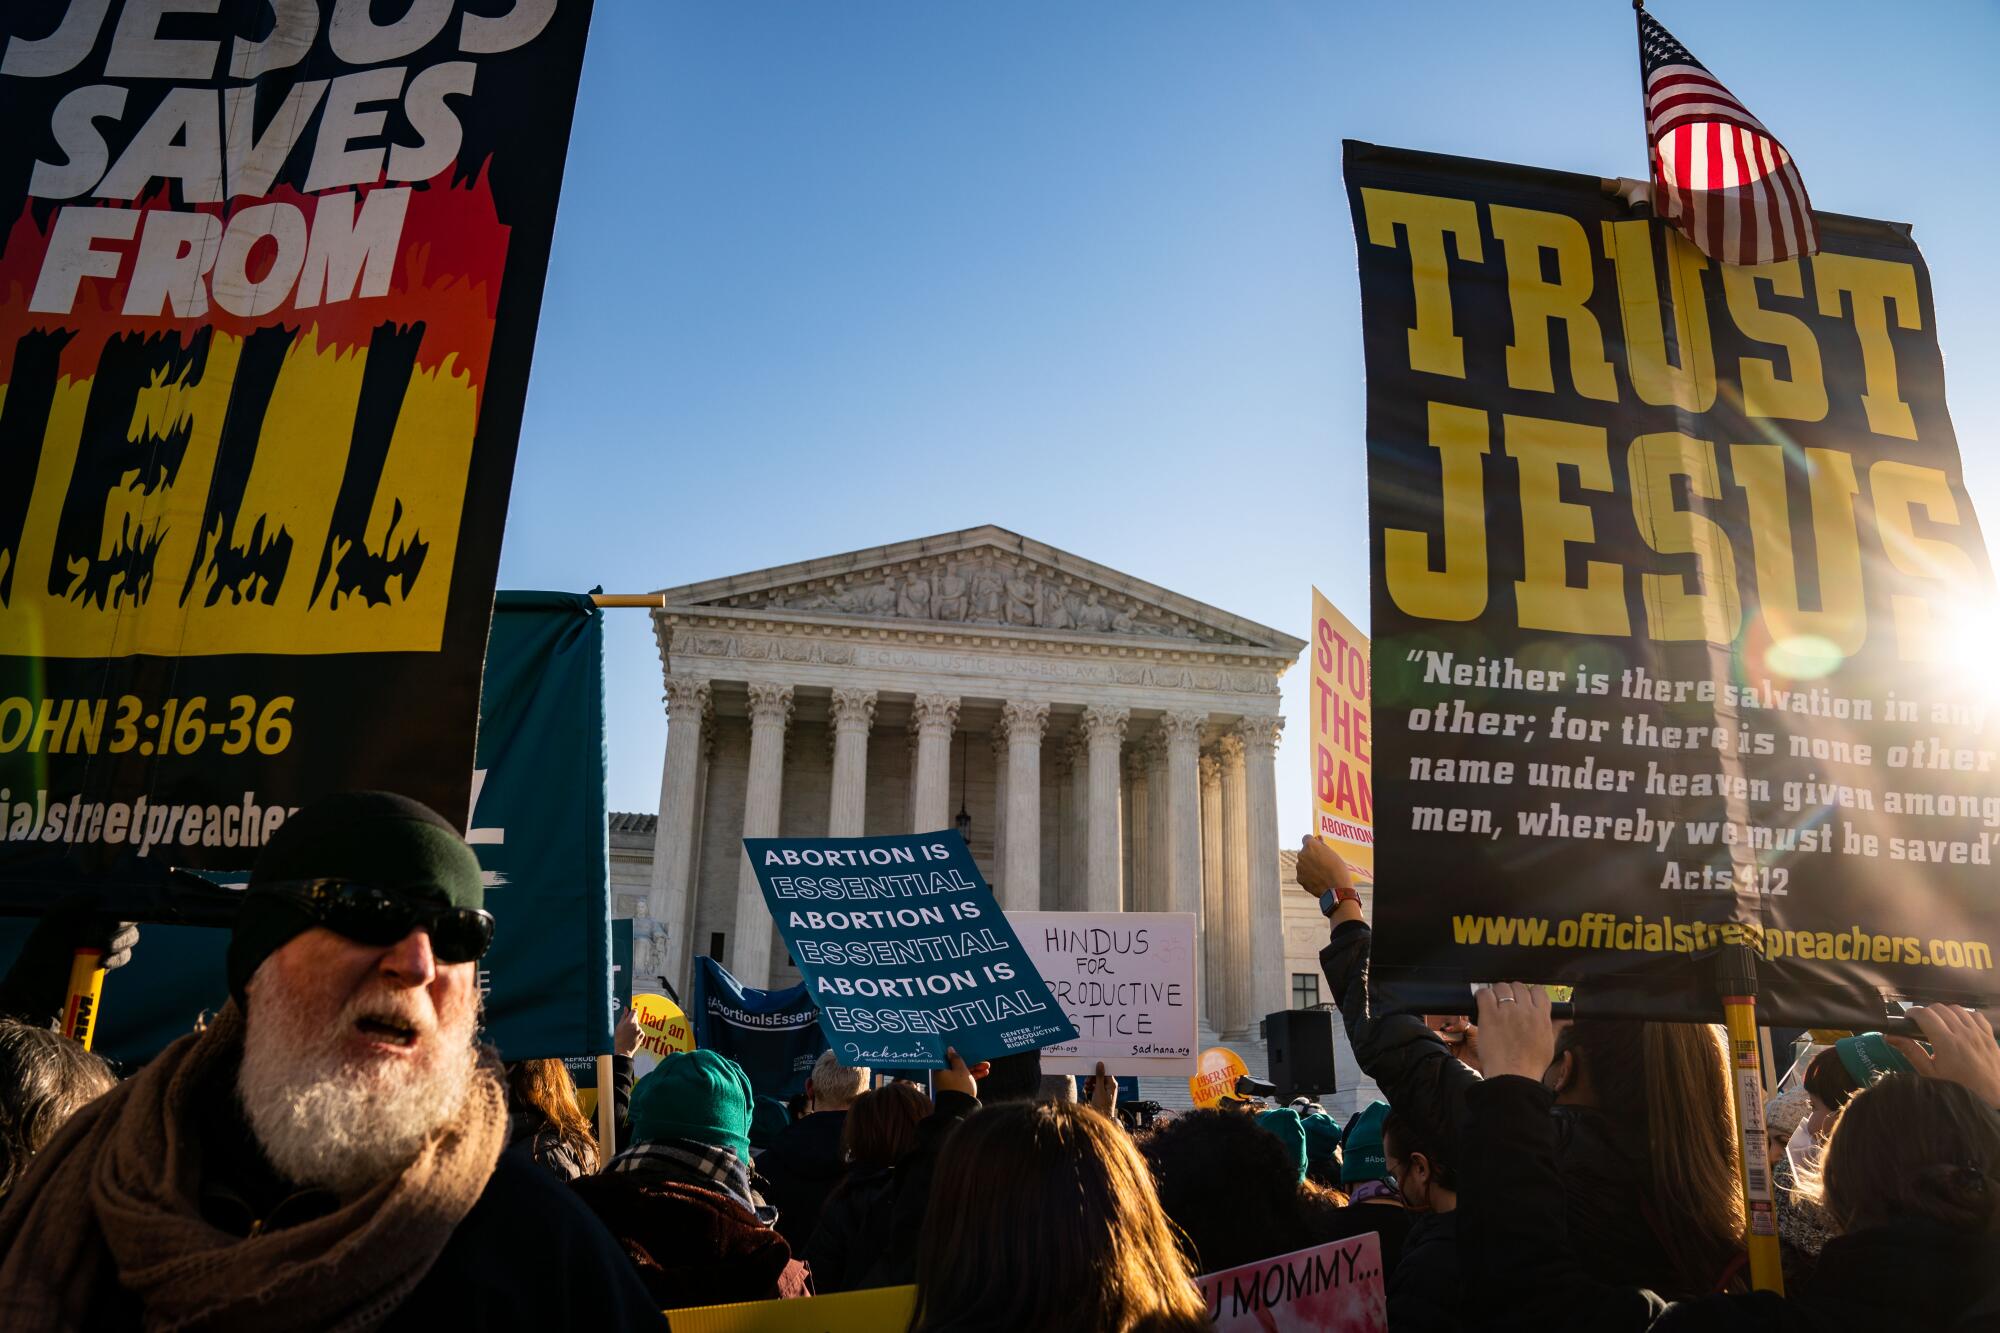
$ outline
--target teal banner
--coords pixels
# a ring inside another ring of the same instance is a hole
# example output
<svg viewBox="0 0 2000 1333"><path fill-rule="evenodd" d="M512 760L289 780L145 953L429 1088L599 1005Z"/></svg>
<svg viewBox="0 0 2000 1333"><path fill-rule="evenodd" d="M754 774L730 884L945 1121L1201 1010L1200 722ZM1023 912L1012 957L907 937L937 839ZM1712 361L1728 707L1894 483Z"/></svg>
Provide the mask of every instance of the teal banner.
<svg viewBox="0 0 2000 1333"><path fill-rule="evenodd" d="M508 1059L608 1053L616 1019L609 905L602 683L602 617L587 595L503 591L497 595L486 659L470 838L487 874L486 902L497 922L494 944L479 966L486 1025L484 1036ZM229 933L217 928L147 924L130 963L107 975L97 1026L95 1049L123 1063L142 1063L227 1001L224 956ZM0 918L0 958L12 959L33 923L28 918Z"/></svg>
<svg viewBox="0 0 2000 1333"><path fill-rule="evenodd" d="M497 920L494 944L480 966L488 1035L507 1060L610 1053L614 1025L604 740L602 615L586 594L502 591L496 599L483 689L471 825L467 834L487 875L486 904Z"/></svg>

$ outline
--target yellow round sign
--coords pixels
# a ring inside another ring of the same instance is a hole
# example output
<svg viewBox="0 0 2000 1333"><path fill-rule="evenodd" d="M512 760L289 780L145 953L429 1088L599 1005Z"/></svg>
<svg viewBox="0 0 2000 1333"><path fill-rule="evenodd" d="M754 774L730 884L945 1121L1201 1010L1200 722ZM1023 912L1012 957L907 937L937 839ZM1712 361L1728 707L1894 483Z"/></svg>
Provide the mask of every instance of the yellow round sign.
<svg viewBox="0 0 2000 1333"><path fill-rule="evenodd" d="M1227 1048L1217 1047L1203 1051L1198 1058L1197 1073L1189 1078L1190 1094L1197 1109L1212 1109L1226 1096L1232 1094L1238 1079L1248 1074L1248 1068L1239 1056Z"/></svg>
<svg viewBox="0 0 2000 1333"><path fill-rule="evenodd" d="M648 993L633 995L631 1003L641 1031L639 1051L659 1059L670 1053L693 1050L695 1045L690 1022L679 1005L664 996Z"/></svg>

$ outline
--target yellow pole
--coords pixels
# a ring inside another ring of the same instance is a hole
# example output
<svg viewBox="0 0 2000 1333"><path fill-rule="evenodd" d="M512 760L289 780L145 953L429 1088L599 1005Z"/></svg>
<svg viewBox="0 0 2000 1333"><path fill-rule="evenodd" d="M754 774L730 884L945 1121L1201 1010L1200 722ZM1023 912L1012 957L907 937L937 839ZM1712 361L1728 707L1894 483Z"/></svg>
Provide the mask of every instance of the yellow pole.
<svg viewBox="0 0 2000 1333"><path fill-rule="evenodd" d="M1748 1220L1747 1247L1753 1288L1782 1295L1784 1289L1764 1109L1754 994L1724 995L1723 1002L1733 1065L1733 1090L1742 1150L1742 1180Z"/></svg>
<svg viewBox="0 0 2000 1333"><path fill-rule="evenodd" d="M94 948L77 948L74 953L61 1031L87 1049L91 1048L96 1015L101 995L105 972L102 966L102 951Z"/></svg>
<svg viewBox="0 0 2000 1333"><path fill-rule="evenodd" d="M600 1168L617 1152L613 1057L609 1054L597 1056L597 1113ZM594 605L600 608L659 608L665 605L664 594L599 594L591 594Z"/></svg>
<svg viewBox="0 0 2000 1333"><path fill-rule="evenodd" d="M596 1102L598 1129L600 1171L617 1152L613 1059L612 1055L604 1054L596 1058L597 1097Z"/></svg>

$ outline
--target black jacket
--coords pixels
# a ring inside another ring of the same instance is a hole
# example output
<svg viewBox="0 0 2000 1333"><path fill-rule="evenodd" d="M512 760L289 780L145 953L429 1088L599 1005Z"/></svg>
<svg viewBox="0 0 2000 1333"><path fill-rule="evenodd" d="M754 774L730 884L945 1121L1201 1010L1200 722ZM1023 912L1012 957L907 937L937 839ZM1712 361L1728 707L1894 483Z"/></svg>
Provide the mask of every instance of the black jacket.
<svg viewBox="0 0 2000 1333"><path fill-rule="evenodd" d="M1568 1209L1569 1232L1587 1271L1602 1280L1680 1294L1673 1266L1649 1219L1645 1198L1649 1169L1644 1127L1586 1107L1552 1107L1561 1182ZM1361 1069L1377 1083L1390 1105L1436 1137L1454 1161L1462 1162L1461 1126L1469 1092L1481 1082L1417 1016L1397 1014L1370 1017L1367 989L1372 929L1364 922L1346 922L1337 928L1319 957Z"/></svg>
<svg viewBox="0 0 2000 1333"><path fill-rule="evenodd" d="M847 1115L846 1110L814 1112L787 1126L771 1146L756 1157L756 1171L767 1181L766 1198L779 1210L776 1227L796 1252L802 1252L816 1227L821 1207L847 1170L841 1151L841 1138Z"/></svg>
<svg viewBox="0 0 2000 1333"><path fill-rule="evenodd" d="M979 1109L980 1103L974 1096L947 1091L936 1096L933 1113L917 1126L915 1142L892 1169L891 1200L881 1216L886 1225L869 1248L875 1257L865 1270L856 1288L904 1285L914 1281L917 1256L938 1156L958 1124Z"/></svg>
<svg viewBox="0 0 2000 1333"><path fill-rule="evenodd" d="M1449 1333L1464 1326L1460 1317L1460 1271L1456 1212L1416 1214L1402 1241L1400 1258L1390 1272L1387 1289L1389 1327L1397 1333Z"/></svg>
<svg viewBox="0 0 2000 1333"><path fill-rule="evenodd" d="M384 1327L434 1331L445 1328L542 1330L566 1327L608 1329L666 1328L664 1316L606 1230L560 1178L521 1154L503 1151L483 1194L450 1238L435 1264Z"/></svg>
<svg viewBox="0 0 2000 1333"><path fill-rule="evenodd" d="M816 1294L825 1295L860 1288L863 1272L873 1263L879 1238L888 1234L894 1203L894 1172L890 1166L856 1166L826 1200L819 1213L817 1224L805 1247L803 1256L811 1269Z"/></svg>
<svg viewBox="0 0 2000 1333"><path fill-rule="evenodd" d="M1781 1297L1766 1293L1670 1302L1649 1290L1601 1281L1585 1271L1573 1251L1557 1168L1556 1141L1548 1091L1524 1078L1496 1078L1470 1094L1457 1215L1469 1325L1483 1329L1623 1333L1859 1333L1898 1329L1988 1333L2000 1328L2000 1238L1952 1232L1916 1218L1835 1238L1826 1244L1818 1271L1802 1291Z"/></svg>

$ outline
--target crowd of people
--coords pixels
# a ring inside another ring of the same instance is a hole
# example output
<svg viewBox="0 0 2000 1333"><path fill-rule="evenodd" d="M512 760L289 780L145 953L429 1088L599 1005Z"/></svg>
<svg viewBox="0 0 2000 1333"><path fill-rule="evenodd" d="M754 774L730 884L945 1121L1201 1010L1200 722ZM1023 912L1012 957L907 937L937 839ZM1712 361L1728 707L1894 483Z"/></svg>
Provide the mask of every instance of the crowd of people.
<svg viewBox="0 0 2000 1333"><path fill-rule="evenodd" d="M1502 982L1478 992L1476 1020L1370 1012L1370 929L1340 858L1309 838L1298 871L1330 919L1322 965L1357 1058L1385 1097L1341 1124L1312 1101L1268 1108L1243 1097L1132 1128L1116 1114L1114 1080L1045 1079L1037 1052L969 1064L954 1052L925 1088L821 1056L797 1105L758 1096L740 1066L708 1049L672 1054L635 1081L630 1017L616 1035L615 1142L600 1144L561 1060L501 1062L478 1043L477 964L493 930L476 859L446 821L405 798L362 792L322 799L286 823L262 854L228 946L229 1005L128 1077L51 1029L50 931L37 931L0 997L0 1329L233 1328L662 1327L664 1310L913 1284L915 1333L1170 1333L1210 1326L1197 1276L1364 1234L1379 1238L1390 1329L2000 1329L2000 1047L1983 1015L1943 1004L1914 1012L1924 1041L1865 1034L1830 1046L1770 1111L1787 1294L1752 1291L1727 1046L1704 1024L1554 1018L1546 988ZM130 933L88 923L118 955Z"/></svg>

